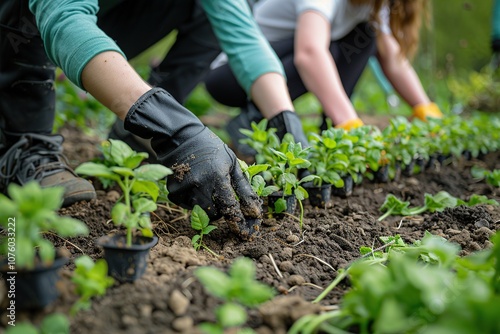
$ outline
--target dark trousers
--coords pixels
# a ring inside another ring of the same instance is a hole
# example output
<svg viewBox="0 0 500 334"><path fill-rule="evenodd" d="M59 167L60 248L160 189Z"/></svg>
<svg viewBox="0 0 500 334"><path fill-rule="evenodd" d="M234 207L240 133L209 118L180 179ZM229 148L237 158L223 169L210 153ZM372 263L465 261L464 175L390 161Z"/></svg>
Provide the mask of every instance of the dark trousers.
<svg viewBox="0 0 500 334"><path fill-rule="evenodd" d="M117 43L130 60L166 36L176 28L178 32L176 41L164 59L152 73L150 82L167 90L181 103L196 85L201 81L208 72L210 64L220 51L218 43L205 14L196 0L156 0L152 1L114 0L112 6L107 6L108 1L102 1L102 10L98 14L98 26ZM1 132L23 133L32 132L49 134L52 130L55 108L54 72L55 68L46 55L34 18L28 7L28 0L0 0L0 128Z"/></svg>
<svg viewBox="0 0 500 334"><path fill-rule="evenodd" d="M352 95L355 86L368 62L369 57L375 54L376 50L375 34L370 24L366 23L361 23L347 35L338 41L333 41L330 45L330 51L335 62L344 88L348 96ZM237 82L228 64L226 64L211 71L205 81L206 88L215 100L225 105L235 107L245 107L248 101L244 91ZM307 92L307 91L294 64L294 39L289 39L270 43L282 62L284 67L290 96L294 100Z"/></svg>

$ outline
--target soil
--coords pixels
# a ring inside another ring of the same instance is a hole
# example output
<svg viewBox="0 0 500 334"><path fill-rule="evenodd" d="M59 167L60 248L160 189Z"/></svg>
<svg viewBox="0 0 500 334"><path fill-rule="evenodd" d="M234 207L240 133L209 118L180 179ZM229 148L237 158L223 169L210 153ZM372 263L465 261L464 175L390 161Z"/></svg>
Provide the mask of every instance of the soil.
<svg viewBox="0 0 500 334"><path fill-rule="evenodd" d="M378 237L399 234L408 243L421 239L426 231L444 237L461 246L461 256L490 246L489 236L500 228L500 207L487 205L449 209L443 212L408 218L390 217L382 222L377 221L380 206L389 192L416 205L422 205L425 192L434 194L441 190L466 200L473 194L481 194L500 201L500 191L470 177L470 166L477 164L500 169L499 153L495 153L473 161L458 161L409 177L401 177L398 182L374 183L367 181L354 187L352 194L346 198L335 197L322 208L315 208L304 202L304 239L300 235L298 205L294 215L286 215L280 218L266 217L258 235L252 242L243 242L232 234L223 219L212 223L219 227L203 239L209 247L221 257L216 257L205 251L194 251L190 239L195 233L190 226L188 212L176 207L161 207L151 216L160 242L151 250L146 274L134 283L116 284L103 296L95 298L90 310L83 311L71 319L71 333L196 333L196 325L205 321L214 321L214 309L220 302L206 293L192 272L200 266L210 265L226 270L235 258L242 256L251 258L257 266L257 279L275 288L277 297L255 310L249 310L248 326L260 333L285 333L294 321L305 314L320 312L323 307L338 304L350 284L345 280L329 294L320 305L309 303L337 276L337 270L345 267L358 258L360 246L380 247L382 243ZM103 252L95 243L99 236L118 231L110 222L110 208L119 195L116 190L98 190L98 198L89 202L82 202L61 210L60 213L85 221L92 231L88 238L53 239L58 246L68 251L73 259L83 253L99 259ZM59 284L61 295L58 300L40 312L19 312L16 320L30 319L37 323L45 314L57 311L67 313L75 299L69 275L74 266L71 261L62 271L62 278ZM74 129L65 129L65 151L73 167L100 154L95 147L99 140L85 137ZM6 310L5 291L0 291L0 310ZM0 317L3 327L7 320L4 313Z"/></svg>

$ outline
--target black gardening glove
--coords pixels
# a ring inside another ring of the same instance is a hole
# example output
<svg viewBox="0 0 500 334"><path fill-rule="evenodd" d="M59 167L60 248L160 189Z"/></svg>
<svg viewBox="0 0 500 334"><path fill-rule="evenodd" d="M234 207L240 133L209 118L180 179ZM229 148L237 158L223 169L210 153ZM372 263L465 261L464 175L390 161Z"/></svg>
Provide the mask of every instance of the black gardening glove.
<svg viewBox="0 0 500 334"><path fill-rule="evenodd" d="M218 137L200 122L198 118L182 106L169 94L161 88L153 88L142 96L130 109L124 121L125 129L143 138L151 138L151 144L160 162L174 171L172 175L168 176L167 185L169 192L169 199L173 202L186 208L191 209L197 204L203 208L212 219L224 217L231 229L245 239L251 238L258 230L262 216L261 201L252 189L241 171L235 155Z"/></svg>

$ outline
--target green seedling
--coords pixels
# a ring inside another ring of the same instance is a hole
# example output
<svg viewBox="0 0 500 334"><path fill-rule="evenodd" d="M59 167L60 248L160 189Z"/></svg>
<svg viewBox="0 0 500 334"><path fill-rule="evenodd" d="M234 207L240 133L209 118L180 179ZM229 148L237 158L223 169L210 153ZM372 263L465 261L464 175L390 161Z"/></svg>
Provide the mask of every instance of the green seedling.
<svg viewBox="0 0 500 334"><path fill-rule="evenodd" d="M492 186L496 187L500 187L500 169L489 171L483 168L476 166L474 166L471 170L472 177L479 180L484 180L489 184Z"/></svg>
<svg viewBox="0 0 500 334"><path fill-rule="evenodd" d="M481 204L494 205L499 205L499 204L496 200L492 199L488 199L488 197L483 195L472 194L467 202L459 199L457 201L457 205L461 205L472 206Z"/></svg>
<svg viewBox="0 0 500 334"><path fill-rule="evenodd" d="M138 153L132 150L128 145L121 141L111 139L102 143L102 150L105 157L105 163L86 162L76 168L75 172L81 175L97 177L110 180L116 182L122 190L123 196L123 202L116 202L111 211L111 216L115 225L119 226L123 225L127 231L127 246L131 246L132 242L132 235L134 231L140 230L143 236L153 237L149 213L157 209L156 201L160 193L160 186L158 182L173 173L170 169L160 164L147 164L141 165L142 161L147 157L147 153Z"/></svg>
<svg viewBox="0 0 500 334"><path fill-rule="evenodd" d="M257 281L255 278L256 271L254 263L249 258L239 258L234 261L227 274L218 269L211 267L203 267L195 270L195 275L208 293L220 299L225 303L221 306L217 307L215 311L216 319L216 323L202 323L199 328L204 332L210 334L221 334L228 330L238 328L241 333L250 333L254 332L247 328L241 328L247 322L247 312L245 308L253 308L271 299L274 295L274 290L268 286Z"/></svg>
<svg viewBox="0 0 500 334"><path fill-rule="evenodd" d="M269 164L255 164L248 166L248 164L242 160L238 160L240 167L247 178L252 188L256 194L260 197L265 197L274 192L278 191L280 189L274 185L267 185L267 184L263 176L259 174L266 172L270 166Z"/></svg>
<svg viewBox="0 0 500 334"><path fill-rule="evenodd" d="M107 288L112 286L114 282L114 279L108 276L108 267L106 262L104 259L100 259L95 262L88 256L84 255L75 260L75 264L76 268L73 273L71 280L75 284L76 292L80 297L72 307L70 312L73 316L81 310L88 310L91 305L91 298L97 296L101 296L105 294Z"/></svg>
<svg viewBox="0 0 500 334"><path fill-rule="evenodd" d="M192 211L191 216L191 226L194 230L198 231L198 234L194 235L191 241L192 245L197 251L201 248L205 249L214 256L218 257L220 256L203 243L203 236L207 235L218 227L210 225L210 219L206 213L199 205L195 205Z"/></svg>
<svg viewBox="0 0 500 334"><path fill-rule="evenodd" d="M89 231L87 226L83 222L69 217L59 216L56 211L61 208L64 191L63 187L42 188L37 182L32 181L22 186L10 184L8 188L8 197L0 193L0 224L6 233L2 237L2 254L9 258L15 254L15 263L17 268L33 269L37 262L37 254L43 265L50 266L56 257L56 251L52 242L42 236L45 232L53 233L61 237L70 237L88 235Z"/></svg>
<svg viewBox="0 0 500 334"><path fill-rule="evenodd" d="M49 315L48 315L43 319L41 324L39 328L28 322L22 322L15 325L14 327L10 326L5 332L5 334L70 334L70 323L68 319L64 314L58 313L54 313Z"/></svg>
<svg viewBox="0 0 500 334"><path fill-rule="evenodd" d="M378 221L382 221L390 215L409 215L409 208L410 202L406 201L402 201L392 194L388 194L385 200L380 209L381 212L386 212L378 218Z"/></svg>

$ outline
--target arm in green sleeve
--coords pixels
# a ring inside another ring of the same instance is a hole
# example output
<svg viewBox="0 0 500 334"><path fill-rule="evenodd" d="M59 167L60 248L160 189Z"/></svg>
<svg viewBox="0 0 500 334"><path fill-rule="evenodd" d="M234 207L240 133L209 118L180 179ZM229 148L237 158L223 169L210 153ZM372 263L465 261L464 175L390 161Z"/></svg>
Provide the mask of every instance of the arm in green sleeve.
<svg viewBox="0 0 500 334"><path fill-rule="evenodd" d="M227 54L229 63L234 74L240 84L245 90L249 94L252 84L257 78L266 73L275 72L285 75L282 66L278 58L261 32L253 18L251 11L246 0L202 0L201 2L204 9L221 46L222 50Z"/></svg>
<svg viewBox="0 0 500 334"><path fill-rule="evenodd" d="M494 0L494 6L492 16L492 39L500 39L500 0Z"/></svg>
<svg viewBox="0 0 500 334"><path fill-rule="evenodd" d="M115 51L123 53L113 40L97 27L96 23L97 19L96 15L99 9L97 0L30 0L30 9L35 16L37 24L49 58L64 71L70 80L82 88L81 73L89 61L98 54L107 51Z"/></svg>

